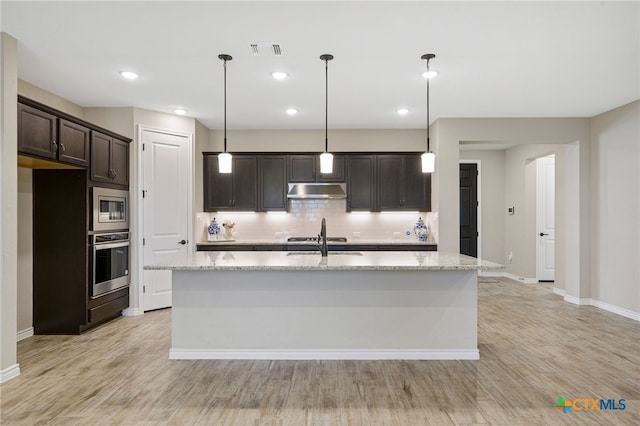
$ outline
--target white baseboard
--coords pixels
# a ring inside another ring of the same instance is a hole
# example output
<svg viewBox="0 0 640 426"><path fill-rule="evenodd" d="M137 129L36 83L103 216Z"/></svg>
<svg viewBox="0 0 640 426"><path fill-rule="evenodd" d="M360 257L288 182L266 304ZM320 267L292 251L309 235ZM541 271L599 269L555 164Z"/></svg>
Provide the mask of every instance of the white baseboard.
<svg viewBox="0 0 640 426"><path fill-rule="evenodd" d="M20 375L20 371L19 364L15 364L3 370L0 370L0 383L3 383L16 377Z"/></svg>
<svg viewBox="0 0 640 426"><path fill-rule="evenodd" d="M590 298L578 298L574 296L566 295L564 290L560 290L563 294L556 293L554 288L554 293L559 294L564 297L564 300L570 303L582 306L593 306L598 308L636 321L640 321L640 313L636 312L623 308Z"/></svg>
<svg viewBox="0 0 640 426"><path fill-rule="evenodd" d="M504 277L504 272L500 271L489 271L479 270L478 272L478 276L481 277Z"/></svg>
<svg viewBox="0 0 640 426"><path fill-rule="evenodd" d="M592 305L604 310L629 318L636 321L640 321L640 312L636 312L623 308L603 302L596 300L592 300L591 303Z"/></svg>
<svg viewBox="0 0 640 426"><path fill-rule="evenodd" d="M535 278L529 278L523 277L513 274L506 272L502 272L503 276L512 280L520 282L527 284L537 284L538 282L539 281Z"/></svg>
<svg viewBox="0 0 640 426"><path fill-rule="evenodd" d="M240 359L263 360L479 360L479 350L475 349L461 350L224 350L202 349L190 349L170 348L169 359L180 360L205 359Z"/></svg>
<svg viewBox="0 0 640 426"><path fill-rule="evenodd" d="M144 313L144 311L140 308L132 308L130 307L123 310L122 313L123 316L136 316L143 315Z"/></svg>
<svg viewBox="0 0 640 426"><path fill-rule="evenodd" d="M588 305L592 305L592 299L588 298L580 298L573 296L569 295L565 293L564 296L564 300L570 303L582 306Z"/></svg>
<svg viewBox="0 0 640 426"><path fill-rule="evenodd" d="M22 330L17 333L17 341L20 341L33 336L34 334L34 329L33 327L29 327L29 328Z"/></svg>
<svg viewBox="0 0 640 426"><path fill-rule="evenodd" d="M582 306L593 306L631 319L636 321L640 321L640 313L603 302L589 298L580 298L566 294L566 290L555 287L553 289L553 293L564 298L565 301L570 303ZM534 279L521 277L505 272L496 272L500 275L491 275L494 276L502 276L517 281L527 283L537 283L538 281Z"/></svg>

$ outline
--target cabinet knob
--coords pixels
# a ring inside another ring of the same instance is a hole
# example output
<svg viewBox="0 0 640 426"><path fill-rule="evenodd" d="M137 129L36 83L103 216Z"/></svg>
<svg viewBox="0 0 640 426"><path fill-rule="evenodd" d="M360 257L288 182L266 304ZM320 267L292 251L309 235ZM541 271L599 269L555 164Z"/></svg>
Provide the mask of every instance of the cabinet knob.
<svg viewBox="0 0 640 426"><path fill-rule="evenodd" d="M115 169L113 169L113 178L114 180L117 176L117 173Z"/></svg>
<svg viewBox="0 0 640 426"><path fill-rule="evenodd" d="M183 239L184 240L179 241L178 244L182 245L186 245L187 243L187 241Z"/></svg>
<svg viewBox="0 0 640 426"><path fill-rule="evenodd" d="M56 141L55 140L53 141L52 142L54 152L57 152L58 148Z"/></svg>
<svg viewBox="0 0 640 426"><path fill-rule="evenodd" d="M66 149L63 143L60 143L59 146L61 153L65 154L63 153L67 150Z"/></svg>

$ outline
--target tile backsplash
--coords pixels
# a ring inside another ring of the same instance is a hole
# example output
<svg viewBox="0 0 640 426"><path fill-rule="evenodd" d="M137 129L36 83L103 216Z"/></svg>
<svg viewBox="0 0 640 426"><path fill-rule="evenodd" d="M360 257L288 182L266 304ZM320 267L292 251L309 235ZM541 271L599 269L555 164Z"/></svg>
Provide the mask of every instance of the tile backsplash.
<svg viewBox="0 0 640 426"><path fill-rule="evenodd" d="M346 200L289 200L289 208L287 212L270 212L266 213L244 212L207 212L197 213L195 227L198 242L207 241L207 226L215 216L220 224L227 219L235 223L235 237L236 241L249 240L281 241L290 236L315 236L320 232L321 220L325 217L327 224L327 235L331 237L343 236L352 241L359 240L376 240L399 239L414 242L413 227L420 216L424 219L431 232L429 241L437 242L437 212L385 212L381 213L359 212L346 213Z"/></svg>

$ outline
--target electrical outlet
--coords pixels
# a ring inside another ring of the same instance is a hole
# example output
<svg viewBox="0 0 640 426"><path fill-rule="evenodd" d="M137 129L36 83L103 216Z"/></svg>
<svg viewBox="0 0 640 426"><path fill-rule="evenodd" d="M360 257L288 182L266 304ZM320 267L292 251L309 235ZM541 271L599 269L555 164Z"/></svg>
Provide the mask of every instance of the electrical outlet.
<svg viewBox="0 0 640 426"><path fill-rule="evenodd" d="M356 231L357 232L352 232L352 237L355 238L359 238L361 237L361 233Z"/></svg>
<svg viewBox="0 0 640 426"><path fill-rule="evenodd" d="M510 252L508 256L508 259L510 263L512 262L513 258L513 252Z"/></svg>

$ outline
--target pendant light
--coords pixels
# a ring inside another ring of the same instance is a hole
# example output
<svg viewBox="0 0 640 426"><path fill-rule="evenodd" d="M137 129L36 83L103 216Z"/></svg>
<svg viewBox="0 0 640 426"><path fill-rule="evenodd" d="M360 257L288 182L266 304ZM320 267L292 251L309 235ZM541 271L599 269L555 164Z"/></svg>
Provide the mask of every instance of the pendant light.
<svg viewBox="0 0 640 426"><path fill-rule="evenodd" d="M427 151L421 156L422 164L422 173L433 173L435 168L435 155L430 150L430 132L429 99L429 83L430 79L429 68L429 63L431 59L435 58L435 54L425 54L421 56L421 59L427 61L427 105L426 109L427 121Z"/></svg>
<svg viewBox="0 0 640 426"><path fill-rule="evenodd" d="M325 61L325 148L324 152L320 156L320 172L323 174L331 174L333 171L333 155L328 152L328 62L334 58L332 54L324 54L320 56L321 60Z"/></svg>
<svg viewBox="0 0 640 426"><path fill-rule="evenodd" d="M232 172L232 158L231 154L227 153L227 123L226 112L227 106L226 97L226 89L227 85L226 81L227 67L227 61L233 60L231 55L225 54L221 54L217 57L223 61L224 75L224 151L218 155L218 165L219 173L223 173L227 174Z"/></svg>

